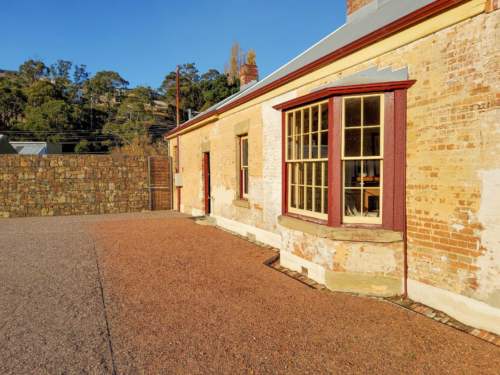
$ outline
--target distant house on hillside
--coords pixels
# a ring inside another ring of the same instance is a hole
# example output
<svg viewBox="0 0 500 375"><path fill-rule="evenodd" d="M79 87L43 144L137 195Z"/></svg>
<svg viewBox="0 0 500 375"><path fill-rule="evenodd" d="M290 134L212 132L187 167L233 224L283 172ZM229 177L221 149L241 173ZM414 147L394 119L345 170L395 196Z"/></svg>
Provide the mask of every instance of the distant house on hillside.
<svg viewBox="0 0 500 375"><path fill-rule="evenodd" d="M0 69L0 78L3 77L4 77L10 74L14 74L17 72L13 71Z"/></svg>
<svg viewBox="0 0 500 375"><path fill-rule="evenodd" d="M9 144L8 138L6 135L0 134L0 154L17 154L16 150L14 149L10 143Z"/></svg>
<svg viewBox="0 0 500 375"><path fill-rule="evenodd" d="M23 155L39 155L58 154L62 154L62 148L60 144L45 142L23 141L18 142L10 142L10 144L15 150L18 154Z"/></svg>

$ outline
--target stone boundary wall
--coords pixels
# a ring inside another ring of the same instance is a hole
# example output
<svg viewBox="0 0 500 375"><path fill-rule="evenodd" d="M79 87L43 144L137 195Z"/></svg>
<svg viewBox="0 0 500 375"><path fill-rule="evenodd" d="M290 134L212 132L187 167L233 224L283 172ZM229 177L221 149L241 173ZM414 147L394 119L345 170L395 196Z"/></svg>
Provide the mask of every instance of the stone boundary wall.
<svg viewBox="0 0 500 375"><path fill-rule="evenodd" d="M132 156L74 155L26 156L12 155L1 155L0 160L0 217L54 216L63 215L78 215L135 212L149 209L148 170L148 158Z"/></svg>

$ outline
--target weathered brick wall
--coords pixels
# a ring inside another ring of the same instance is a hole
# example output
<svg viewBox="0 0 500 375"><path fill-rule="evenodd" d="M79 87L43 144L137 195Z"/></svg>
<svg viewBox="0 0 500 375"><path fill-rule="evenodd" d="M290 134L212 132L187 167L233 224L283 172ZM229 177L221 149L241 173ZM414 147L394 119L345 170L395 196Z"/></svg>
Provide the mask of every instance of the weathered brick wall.
<svg viewBox="0 0 500 375"><path fill-rule="evenodd" d="M91 155L77 156L14 156L0 156L0 217L48 216L117 213L140 211L149 209L148 178L147 157L109 156L95 156Z"/></svg>
<svg viewBox="0 0 500 375"><path fill-rule="evenodd" d="M408 201L409 277L415 280L483 301L500 309L500 187L499 74L500 68L498 43L500 12L494 13L484 14L440 32L416 44L415 52L427 51L413 71L419 82L410 92L408 103Z"/></svg>

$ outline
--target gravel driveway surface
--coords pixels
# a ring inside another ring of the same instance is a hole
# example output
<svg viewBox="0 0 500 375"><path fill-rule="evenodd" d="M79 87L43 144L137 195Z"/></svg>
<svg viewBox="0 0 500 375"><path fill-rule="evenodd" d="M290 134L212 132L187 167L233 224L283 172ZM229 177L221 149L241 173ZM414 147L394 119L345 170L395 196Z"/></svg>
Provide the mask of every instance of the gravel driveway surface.
<svg viewBox="0 0 500 375"><path fill-rule="evenodd" d="M500 348L401 308L376 300L314 290L262 264L275 253L214 228L195 224L191 219L168 213L151 213L103 216L0 220L0 374L56 374L65 373L118 374L292 373L477 374L497 374L500 367Z"/></svg>

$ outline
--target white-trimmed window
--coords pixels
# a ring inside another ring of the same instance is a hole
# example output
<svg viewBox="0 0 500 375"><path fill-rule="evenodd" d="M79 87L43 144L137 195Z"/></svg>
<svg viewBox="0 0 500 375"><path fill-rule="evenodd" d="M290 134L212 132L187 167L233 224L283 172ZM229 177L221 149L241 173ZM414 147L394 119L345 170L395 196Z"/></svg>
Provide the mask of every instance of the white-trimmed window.
<svg viewBox="0 0 500 375"><path fill-rule="evenodd" d="M343 182L342 192L343 200L343 223L354 223L381 224L382 220L383 168L384 94L371 95L351 96L343 97L342 132L342 148Z"/></svg>
<svg viewBox="0 0 500 375"><path fill-rule="evenodd" d="M247 135L239 137L240 163L239 173L240 177L239 179L240 185L240 198L247 199L249 190L249 175L248 160L249 162L248 155L248 137Z"/></svg>
<svg viewBox="0 0 500 375"><path fill-rule="evenodd" d="M326 101L291 110L286 113L286 157L288 200L288 212L312 217L325 220L328 218L328 101Z"/></svg>

